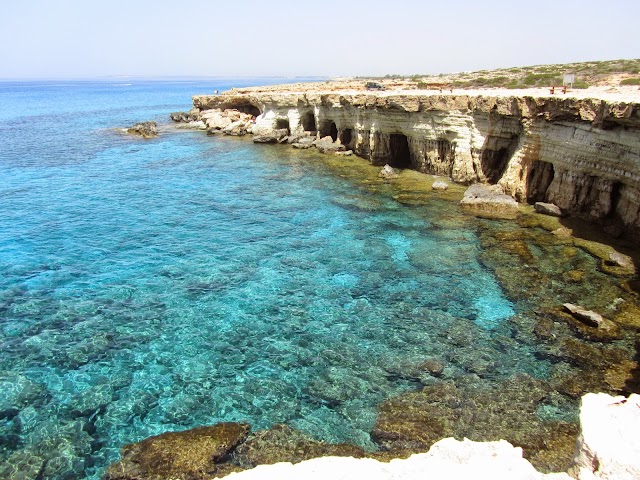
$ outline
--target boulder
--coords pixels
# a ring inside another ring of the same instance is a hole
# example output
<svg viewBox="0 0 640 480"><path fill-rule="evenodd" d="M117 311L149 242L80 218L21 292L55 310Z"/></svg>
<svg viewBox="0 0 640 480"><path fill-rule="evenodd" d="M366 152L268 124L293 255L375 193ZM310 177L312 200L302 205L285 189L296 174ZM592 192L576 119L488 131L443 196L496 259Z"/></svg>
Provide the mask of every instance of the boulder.
<svg viewBox="0 0 640 480"><path fill-rule="evenodd" d="M467 189L460 204L464 211L479 217L497 219L514 219L517 215L519 210L518 203L511 197L505 194L496 186L490 186L479 184L474 184Z"/></svg>
<svg viewBox="0 0 640 480"><path fill-rule="evenodd" d="M332 141L334 140L330 136L327 136L315 141L314 144L318 150L322 153L333 153L345 150L345 146L340 143Z"/></svg>
<svg viewBox="0 0 640 480"><path fill-rule="evenodd" d="M170 432L148 438L140 442L126 445L121 449L121 461L111 465L104 476L104 480L125 480L138 479L153 480L178 479L183 480L199 478L213 478L213 474L216 470L216 463L230 453L237 445L245 440L250 430L249 425L236 423L220 423L212 426L200 427L180 432Z"/></svg>
<svg viewBox="0 0 640 480"><path fill-rule="evenodd" d="M252 123L242 119L231 123L221 131L227 135L238 136L242 136L246 134Z"/></svg>
<svg viewBox="0 0 640 480"><path fill-rule="evenodd" d="M289 135L287 142L291 144L296 143L308 144L311 145L315 141L315 137L313 137L308 133L310 132L305 132L302 134L297 134Z"/></svg>
<svg viewBox="0 0 640 480"><path fill-rule="evenodd" d="M448 183L444 181L434 181L431 188L434 190L439 190L443 191L448 189Z"/></svg>
<svg viewBox="0 0 640 480"><path fill-rule="evenodd" d="M312 144L308 143L293 143L292 146L293 148L300 149L307 149L312 147Z"/></svg>
<svg viewBox="0 0 640 480"><path fill-rule="evenodd" d="M351 150L347 150L345 151L338 151L334 153L335 155L342 156L351 156L353 155L353 151Z"/></svg>
<svg viewBox="0 0 640 480"><path fill-rule="evenodd" d="M381 170L378 175L381 178L389 179L398 177L399 173L400 172L396 169L392 168L390 165L386 164Z"/></svg>
<svg viewBox="0 0 640 480"><path fill-rule="evenodd" d="M534 207L535 211L539 213L551 216L560 217L564 216L564 215L560 208L554 204L541 202L535 202Z"/></svg>
<svg viewBox="0 0 640 480"><path fill-rule="evenodd" d="M633 260L630 256L625 255L616 251L613 251L609 253L607 261L610 265L621 267L631 272L635 272L635 266Z"/></svg>
<svg viewBox="0 0 640 480"><path fill-rule="evenodd" d="M582 398L580 413L581 432L577 440L576 453L574 457L575 466L572 473L581 480L636 480L640 478L640 413L640 395L633 394L627 398L620 396L615 397L602 393L589 393Z"/></svg>
<svg viewBox="0 0 640 480"><path fill-rule="evenodd" d="M564 303L563 306L573 317L589 326L597 328L607 328L607 323L605 319L599 314L595 312L588 310L576 305L569 303Z"/></svg>
<svg viewBox="0 0 640 480"><path fill-rule="evenodd" d="M153 121L146 122L137 123L130 127L126 130L128 134L132 134L141 136L144 138L149 138L153 137L157 135L157 123Z"/></svg>
<svg viewBox="0 0 640 480"><path fill-rule="evenodd" d="M254 135L253 140L254 143L280 143L287 138L288 134L288 129L277 129L269 132L264 131L260 134Z"/></svg>
<svg viewBox="0 0 640 480"><path fill-rule="evenodd" d="M195 122L200 120L200 116L197 110L186 112L174 112L170 113L170 117L172 121L180 123L186 123Z"/></svg>

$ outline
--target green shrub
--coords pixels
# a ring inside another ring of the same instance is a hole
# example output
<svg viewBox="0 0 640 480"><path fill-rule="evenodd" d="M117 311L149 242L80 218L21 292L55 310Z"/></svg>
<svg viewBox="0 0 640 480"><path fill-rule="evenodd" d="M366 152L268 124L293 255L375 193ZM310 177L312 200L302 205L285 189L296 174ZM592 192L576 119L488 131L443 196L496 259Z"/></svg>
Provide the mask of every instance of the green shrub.
<svg viewBox="0 0 640 480"><path fill-rule="evenodd" d="M578 80L573 83L573 88L576 89L585 89L589 88L589 84L587 82L580 80Z"/></svg>
<svg viewBox="0 0 640 480"><path fill-rule="evenodd" d="M640 85L640 78L629 78L622 80L620 83L620 85Z"/></svg>

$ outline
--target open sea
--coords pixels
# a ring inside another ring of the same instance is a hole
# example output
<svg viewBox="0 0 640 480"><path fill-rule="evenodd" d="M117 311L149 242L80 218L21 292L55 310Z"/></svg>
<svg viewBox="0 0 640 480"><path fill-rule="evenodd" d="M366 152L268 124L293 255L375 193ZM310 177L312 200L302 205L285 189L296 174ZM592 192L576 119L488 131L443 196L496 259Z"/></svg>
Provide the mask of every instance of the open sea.
<svg viewBox="0 0 640 480"><path fill-rule="evenodd" d="M536 355L531 342L496 343L506 323L521 307L506 295L491 271L480 261L480 242L473 224L455 221L456 205L436 200L427 206L398 202L395 191L361 165L348 174L346 163L363 160L324 160L319 154L179 129L169 123L169 112L191 108L191 95L253 84L282 83L287 79L245 80L0 83L0 463L45 467L44 479L100 478L106 466L118 459L121 446L161 433L225 421L247 421L255 431L282 422L326 442L347 442L375 450L370 436L381 401L431 382L397 372L431 358L447 358L443 375L453 378L463 373L471 362L449 353L457 348L450 332L463 330L475 340L465 352L493 352L492 368L481 376L489 382L522 372L541 378L548 376L549 360ZM118 129L151 119L163 125L159 137L147 140L124 134Z"/></svg>

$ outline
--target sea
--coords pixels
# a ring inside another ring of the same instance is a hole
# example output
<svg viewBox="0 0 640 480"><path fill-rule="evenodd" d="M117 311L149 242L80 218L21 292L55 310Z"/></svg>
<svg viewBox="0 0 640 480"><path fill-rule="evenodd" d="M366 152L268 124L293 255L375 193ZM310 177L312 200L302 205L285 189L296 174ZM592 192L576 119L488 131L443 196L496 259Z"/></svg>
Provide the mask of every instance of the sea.
<svg viewBox="0 0 640 480"><path fill-rule="evenodd" d="M21 82L0 82L0 458L5 474L20 469L52 479L99 479L125 445L158 434L222 422L248 422L254 431L283 423L325 442L356 444L369 451L377 448L370 435L382 401L436 381L431 377L401 373L430 359L443 360L445 378L464 373L470 362L449 354L458 347L451 332L463 331L474 337L473 351L494 353L493 367L481 377L488 383L521 372L543 379L550 367L529 342L496 343L506 322L521 310L481 259L482 250L476 225L461 220L455 203L434 198L429 202L398 201L410 194L377 177L377 171L359 158L336 159L283 146L255 145L248 140L177 128L169 119L170 112L191 108L191 95L252 85L292 82L288 79L230 79L151 81L126 80ZM160 135L146 140L122 132L127 126L150 119L159 123Z"/></svg>

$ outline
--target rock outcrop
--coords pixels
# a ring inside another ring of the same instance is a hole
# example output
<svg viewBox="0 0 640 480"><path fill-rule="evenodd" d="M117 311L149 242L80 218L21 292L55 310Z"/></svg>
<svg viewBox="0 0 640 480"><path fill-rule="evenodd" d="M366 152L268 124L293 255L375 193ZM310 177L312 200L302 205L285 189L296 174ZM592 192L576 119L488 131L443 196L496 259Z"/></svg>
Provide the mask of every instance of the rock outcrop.
<svg viewBox="0 0 640 480"><path fill-rule="evenodd" d="M576 465L572 472L581 480L637 480L640 476L640 395L634 394L627 398L621 396L615 397L602 394L588 394L583 397L580 414L581 432L578 441L575 458Z"/></svg>
<svg viewBox="0 0 640 480"><path fill-rule="evenodd" d="M130 127L126 129L127 133L141 136L144 138L151 138L157 135L157 123L153 121L146 122L137 123Z"/></svg>
<svg viewBox="0 0 640 480"><path fill-rule="evenodd" d="M506 193L521 202L551 202L563 211L602 224L613 234L640 231L640 105L632 102L550 96L514 96L451 94L438 94L416 91L357 92L305 90L304 85L284 88L233 90L222 95L193 97L194 106L204 117L217 110L234 109L257 117L253 132L262 137L277 129L286 129L292 134L308 132L321 138L326 136L377 165L388 164L395 168L411 168L422 172L448 177L459 183L481 182L501 185Z"/></svg>
<svg viewBox="0 0 640 480"><path fill-rule="evenodd" d="M478 426L495 439L510 431L512 422L526 424L536 412L535 404L510 406L514 413L507 418L500 416L505 410L487 405L486 410L477 416L471 415L445 391L439 391L437 401L452 404L443 408L430 401L421 401L419 409L406 411L406 415L414 419L423 416L423 429L412 433L404 427L397 431L387 431L389 442L414 443L413 447L428 450L405 459L392 459L387 464L372 458L364 458L365 452L358 447L345 444L333 445L318 441L285 425L280 425L248 435L249 425L226 423L179 432L166 433L123 447L121 461L110 466L104 480L150 480L159 479L209 480L222 477L237 480L359 478L416 480L426 478L447 480L453 478L540 479L571 480L566 473L541 474L523 456L523 449L504 440L480 442L441 437L450 433L453 423L466 424L475 435ZM640 478L640 396L633 394L628 398L603 394L588 394L583 397L580 416L581 434L570 442L575 451L569 471L578 480L630 480ZM520 400L531 390L540 390L540 382L523 379L530 389L524 390L516 389L493 398L502 398L505 406L513 399ZM559 436L556 426L550 426L545 439L538 439L552 455L560 444L549 435ZM485 404L478 396L467 400L470 406ZM384 452L369 454L384 461L390 458ZM391 450L406 456L410 449ZM524 438L516 438L514 442L521 443ZM461 438L466 436L455 431Z"/></svg>
<svg viewBox="0 0 640 480"><path fill-rule="evenodd" d="M249 426L245 424L229 423L222 423L211 426L196 428L181 432L171 432L148 438L138 443L127 445L122 448L122 460L110 466L104 480L164 480L168 478L184 480L209 478L217 471L216 463L246 438L249 432Z"/></svg>
<svg viewBox="0 0 640 480"><path fill-rule="evenodd" d="M528 461L522 458L522 450L504 441L480 443L467 440L459 441L448 437L438 442L426 453L413 455L407 459L398 459L385 463L369 458L362 459L331 457L317 458L296 464L280 463L273 465L262 465L248 471L233 473L226 477L230 480L299 480L353 479L386 480L400 479L407 480L422 480L426 478L437 480L464 479L543 480L572 480L566 473L543 474L536 471Z"/></svg>
<svg viewBox="0 0 640 480"><path fill-rule="evenodd" d="M467 212L484 218L505 219L513 219L517 216L519 209L518 203L511 197L503 193L500 188L492 187L480 184L474 184L466 190L463 198L460 203L461 207Z"/></svg>

